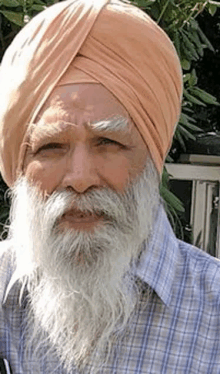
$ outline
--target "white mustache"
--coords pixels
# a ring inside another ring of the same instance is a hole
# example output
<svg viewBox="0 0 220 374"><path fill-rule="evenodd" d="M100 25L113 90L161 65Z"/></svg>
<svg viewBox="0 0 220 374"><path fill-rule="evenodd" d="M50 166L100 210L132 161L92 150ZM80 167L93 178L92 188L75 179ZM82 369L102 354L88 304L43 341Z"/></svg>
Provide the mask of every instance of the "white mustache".
<svg viewBox="0 0 220 374"><path fill-rule="evenodd" d="M120 195L112 190L104 188L104 189L89 191L83 195L79 195L73 192L65 191L53 193L44 204L44 213L48 218L48 212L52 218L53 216L53 227L56 227L57 222L62 218L62 216L71 212L71 214L78 216L81 214L83 216L88 215L101 216L104 222L121 227L126 226L125 229L127 229L134 224L135 219L137 219L136 214L136 202L134 198L132 199L133 194L131 189Z"/></svg>

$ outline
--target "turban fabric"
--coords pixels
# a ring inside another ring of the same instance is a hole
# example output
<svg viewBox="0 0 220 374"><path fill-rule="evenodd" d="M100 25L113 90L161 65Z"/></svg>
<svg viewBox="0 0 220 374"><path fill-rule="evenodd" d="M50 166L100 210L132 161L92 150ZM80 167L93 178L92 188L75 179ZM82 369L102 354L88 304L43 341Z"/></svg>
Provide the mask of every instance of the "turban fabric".
<svg viewBox="0 0 220 374"><path fill-rule="evenodd" d="M125 108L141 134L149 150L151 156L159 172L161 172L164 160L170 146L174 130L179 117L182 92L182 77L180 65L177 55L172 43L164 32L149 16L133 5L117 0L68 0L53 5L33 18L18 34L4 55L0 70L0 168L3 178L9 186L14 183L22 168L28 141L29 126L35 122L38 113L55 86L64 84L84 82L98 82L108 89L121 103Z"/></svg>

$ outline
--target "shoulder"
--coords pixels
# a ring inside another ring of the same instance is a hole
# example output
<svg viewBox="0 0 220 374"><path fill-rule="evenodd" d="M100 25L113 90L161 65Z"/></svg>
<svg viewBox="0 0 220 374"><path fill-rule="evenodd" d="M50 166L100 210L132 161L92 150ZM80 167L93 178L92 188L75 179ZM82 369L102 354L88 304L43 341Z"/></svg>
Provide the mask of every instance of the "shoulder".
<svg viewBox="0 0 220 374"><path fill-rule="evenodd" d="M204 251L194 246L179 240L178 239L179 247L179 251L180 257L178 263L178 267L182 274L184 273L187 279L187 283L195 290L196 294L201 294L205 297L210 301L214 301L214 303L220 307L220 260L208 254Z"/></svg>
<svg viewBox="0 0 220 374"><path fill-rule="evenodd" d="M2 303L4 298L5 292L14 271L14 257L12 245L11 241L7 240L0 242L0 301L2 305Z"/></svg>
<svg viewBox="0 0 220 374"><path fill-rule="evenodd" d="M197 274L203 274L204 272L207 274L216 273L216 276L220 270L220 260L210 255L203 250L196 247L180 240L178 240L178 243L181 257L188 266Z"/></svg>

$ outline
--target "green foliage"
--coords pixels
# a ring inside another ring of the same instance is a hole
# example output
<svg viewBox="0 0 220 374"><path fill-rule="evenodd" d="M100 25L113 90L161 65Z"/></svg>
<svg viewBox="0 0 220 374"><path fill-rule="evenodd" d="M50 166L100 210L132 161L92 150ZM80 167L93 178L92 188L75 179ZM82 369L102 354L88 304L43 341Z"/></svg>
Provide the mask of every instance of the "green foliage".
<svg viewBox="0 0 220 374"><path fill-rule="evenodd" d="M193 66L195 62L203 58L205 49L215 51L209 40L201 29L197 20L198 15L202 12L207 12L213 16L220 5L219 1L205 0L130 0L145 11L163 28L173 41L180 59L184 74L184 85L182 109L182 113L173 139L178 142L184 151L186 148L186 141L189 139L195 139L195 133L203 131L192 116L195 106L199 106L206 107L210 105L219 105L215 97L206 92L197 86L198 82L196 71ZM0 0L0 59L4 51L21 28L35 15L46 8L60 0ZM161 186L161 194L164 199L168 214L173 225L179 224L178 213L184 209L182 203L170 192L168 183L169 177L165 169L164 171ZM0 214L0 221L2 222L8 214L8 206L5 205L4 201L0 201L1 205ZM168 155L168 162L173 160ZM0 196L2 196L1 189Z"/></svg>
<svg viewBox="0 0 220 374"><path fill-rule="evenodd" d="M184 212L184 207L182 203L169 189L169 175L165 167L164 169L160 186L160 194L163 199L166 212L175 230L177 224L178 225L179 225L181 230L181 222L180 222L178 214Z"/></svg>

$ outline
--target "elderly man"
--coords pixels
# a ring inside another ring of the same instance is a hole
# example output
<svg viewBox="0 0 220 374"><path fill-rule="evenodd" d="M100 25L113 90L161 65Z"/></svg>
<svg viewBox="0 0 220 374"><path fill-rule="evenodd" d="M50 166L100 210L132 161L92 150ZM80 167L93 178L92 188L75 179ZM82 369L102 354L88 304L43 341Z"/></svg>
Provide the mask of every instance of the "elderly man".
<svg viewBox="0 0 220 374"><path fill-rule="evenodd" d="M197 249L176 239L170 227L159 198L158 187L164 160L170 145L180 111L182 88L181 68L174 47L163 31L144 13L132 5L115 0L67 0L52 6L34 18L17 36L3 58L0 74L0 165L3 178L11 188L12 200L11 221L7 240L1 243L0 274L0 355L5 366L15 374L40 373L115 373L120 374L187 373L220 373L220 367L220 305L220 262Z"/></svg>

